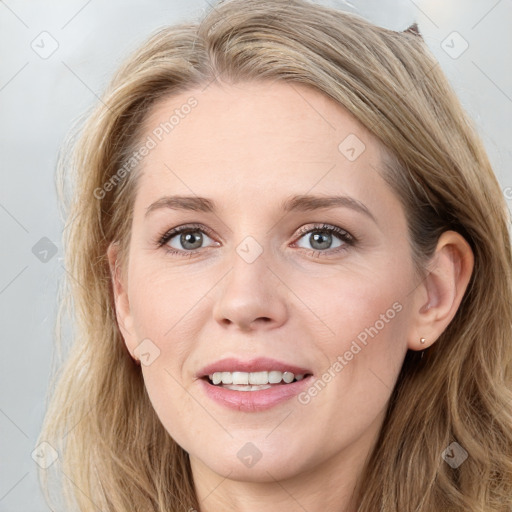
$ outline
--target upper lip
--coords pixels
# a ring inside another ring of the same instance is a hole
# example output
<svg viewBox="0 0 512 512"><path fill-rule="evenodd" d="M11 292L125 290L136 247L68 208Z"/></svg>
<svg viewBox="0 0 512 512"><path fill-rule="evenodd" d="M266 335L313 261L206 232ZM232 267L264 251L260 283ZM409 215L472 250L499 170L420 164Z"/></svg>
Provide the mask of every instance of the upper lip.
<svg viewBox="0 0 512 512"><path fill-rule="evenodd" d="M246 372L271 371L291 372L295 375L302 375L313 373L306 368L297 366L274 359L261 357L249 360L243 360L235 358L226 358L219 360L204 367L197 373L197 377L200 378L210 375L216 372L230 372L239 371Z"/></svg>

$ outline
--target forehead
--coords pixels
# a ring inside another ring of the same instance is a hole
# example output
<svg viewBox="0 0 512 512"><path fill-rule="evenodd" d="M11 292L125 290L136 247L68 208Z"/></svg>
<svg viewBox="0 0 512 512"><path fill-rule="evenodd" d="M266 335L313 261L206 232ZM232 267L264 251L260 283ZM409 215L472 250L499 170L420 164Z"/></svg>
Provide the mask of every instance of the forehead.
<svg viewBox="0 0 512 512"><path fill-rule="evenodd" d="M144 140L152 140L154 145L141 162L142 173L136 202L146 203L165 193L195 194L243 204L259 199L278 200L294 194L338 192L369 198L377 188L386 187L378 172L381 166L382 146L357 120L335 101L319 91L303 85L280 82L255 82L230 85L213 84L204 89L194 89L167 97L154 106L144 124Z"/></svg>

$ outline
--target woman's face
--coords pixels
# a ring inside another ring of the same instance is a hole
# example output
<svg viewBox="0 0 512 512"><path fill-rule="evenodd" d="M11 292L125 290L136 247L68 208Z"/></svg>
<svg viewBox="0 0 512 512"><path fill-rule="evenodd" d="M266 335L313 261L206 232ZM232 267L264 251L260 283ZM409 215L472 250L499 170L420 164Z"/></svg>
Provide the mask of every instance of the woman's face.
<svg viewBox="0 0 512 512"><path fill-rule="evenodd" d="M417 290L404 212L397 198L380 175L382 153L378 141L333 100L307 87L280 82L211 86L173 96L157 104L145 124L139 186L136 196L126 276L117 309L126 344L132 355L140 358L145 384L154 409L167 431L190 455L195 472L213 472L236 480L273 481L304 474L318 467L339 467L342 460L359 465L374 443L412 334L411 294ZM187 228L184 233L164 235L174 228ZM250 380L252 386L231 384Z"/></svg>

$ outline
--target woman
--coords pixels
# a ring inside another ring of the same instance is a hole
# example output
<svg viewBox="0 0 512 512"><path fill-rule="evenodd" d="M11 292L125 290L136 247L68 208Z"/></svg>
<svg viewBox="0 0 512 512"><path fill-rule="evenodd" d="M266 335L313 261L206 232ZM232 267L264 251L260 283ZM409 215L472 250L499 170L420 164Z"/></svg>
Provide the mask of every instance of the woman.
<svg viewBox="0 0 512 512"><path fill-rule="evenodd" d="M171 511L324 510L350 512L506 511L512 506L511 365L511 255L506 204L481 142L415 26L402 34L377 27L357 17L299 0L234 0L218 4L200 23L165 28L152 37L120 68L61 169L73 170L74 190L66 231L67 261L76 327L73 343L54 390L40 438L58 449L59 459L42 476L53 470L62 481L67 510Z"/></svg>

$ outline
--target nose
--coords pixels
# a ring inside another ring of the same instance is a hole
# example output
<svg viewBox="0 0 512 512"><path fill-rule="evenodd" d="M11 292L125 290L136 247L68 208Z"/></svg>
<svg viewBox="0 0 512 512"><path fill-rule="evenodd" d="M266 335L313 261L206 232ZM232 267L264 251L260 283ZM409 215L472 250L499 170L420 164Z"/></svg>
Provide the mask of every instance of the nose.
<svg viewBox="0 0 512 512"><path fill-rule="evenodd" d="M269 268L262 253L255 261L249 263L235 253L232 268L228 274L219 284L213 310L214 319L225 328L237 328L244 331L251 331L260 329L267 330L274 329L285 323L288 313L287 309L285 287L274 271Z"/></svg>

